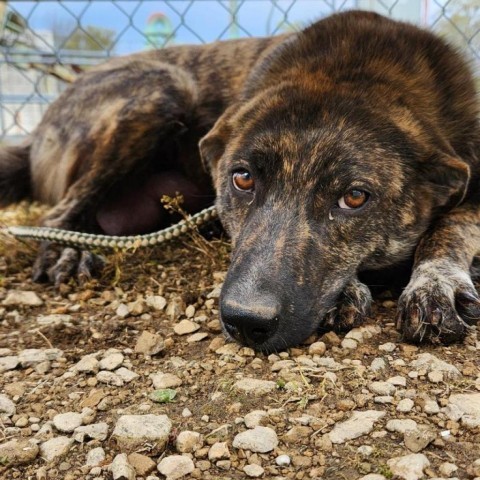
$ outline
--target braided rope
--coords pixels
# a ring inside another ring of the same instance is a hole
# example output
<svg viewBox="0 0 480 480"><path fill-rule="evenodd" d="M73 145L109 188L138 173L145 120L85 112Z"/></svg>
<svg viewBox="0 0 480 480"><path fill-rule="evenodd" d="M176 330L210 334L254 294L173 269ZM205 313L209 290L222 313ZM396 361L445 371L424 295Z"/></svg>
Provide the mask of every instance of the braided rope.
<svg viewBox="0 0 480 480"><path fill-rule="evenodd" d="M91 234L60 229L56 228L19 226L9 227L8 232L18 238L27 238L42 241L50 241L68 246L79 247L94 247L117 248L124 249L158 245L166 241L176 238L200 225L206 223L218 215L216 209L212 206L197 213L190 217L162 230L148 234L143 235L121 236L111 236L99 234Z"/></svg>

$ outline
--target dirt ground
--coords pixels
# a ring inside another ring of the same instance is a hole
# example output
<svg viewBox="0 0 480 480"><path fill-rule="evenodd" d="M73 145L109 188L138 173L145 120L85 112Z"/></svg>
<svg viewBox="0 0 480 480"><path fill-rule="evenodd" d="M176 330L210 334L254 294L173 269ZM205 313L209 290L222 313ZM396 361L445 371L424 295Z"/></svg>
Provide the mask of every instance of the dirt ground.
<svg viewBox="0 0 480 480"><path fill-rule="evenodd" d="M480 431L480 345L474 331L462 345L417 347L403 343L394 327L395 301L386 291L375 301L374 312L366 326L345 335L327 334L288 351L267 356L225 341L220 329L217 307L219 288L228 267L229 245L225 240L206 241L196 235L156 248L107 255L108 265L102 278L81 286L72 283L59 289L30 282L30 273L38 246L33 242L18 242L4 234L0 235L0 479L58 479L165 478L238 479L258 477L268 479L361 479L476 478L480 473ZM137 444L129 444L117 430L122 417L131 415L167 416L171 423L164 440L154 440L139 428ZM0 227L33 222L41 209L24 205L0 212ZM264 431L257 426L267 427L272 445L240 446L238 433L250 431L257 438ZM87 426L105 425L102 433L80 434ZM109 466L115 458L124 470ZM35 292L27 299L18 292ZM65 413L71 414L73 425L66 420ZM95 462L93 450L100 456Z"/></svg>

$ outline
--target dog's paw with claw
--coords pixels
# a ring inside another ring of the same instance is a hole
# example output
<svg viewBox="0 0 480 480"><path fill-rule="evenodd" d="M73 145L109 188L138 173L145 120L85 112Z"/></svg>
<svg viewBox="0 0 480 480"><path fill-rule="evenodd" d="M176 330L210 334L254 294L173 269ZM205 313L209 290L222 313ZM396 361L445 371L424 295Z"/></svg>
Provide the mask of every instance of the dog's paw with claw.
<svg viewBox="0 0 480 480"><path fill-rule="evenodd" d="M87 251L83 251L68 247L67 248L56 245L49 242L44 242L41 246L40 251L33 267L32 279L36 282L52 282L57 288L61 283L66 283L72 278L76 280L80 283L84 283L100 272L105 263L103 258Z"/></svg>
<svg viewBox="0 0 480 480"><path fill-rule="evenodd" d="M417 267L412 274L412 278L399 299L397 318L397 329L401 331L405 340L417 343L428 341L435 343L443 343L447 344L460 341L466 336L469 330L480 318L480 299L468 273L448 264L431 261Z"/></svg>
<svg viewBox="0 0 480 480"><path fill-rule="evenodd" d="M321 326L322 328L341 332L347 331L362 324L366 318L370 315L372 299L371 293L368 287L362 283L357 278L348 283L338 298L336 306L328 312Z"/></svg>

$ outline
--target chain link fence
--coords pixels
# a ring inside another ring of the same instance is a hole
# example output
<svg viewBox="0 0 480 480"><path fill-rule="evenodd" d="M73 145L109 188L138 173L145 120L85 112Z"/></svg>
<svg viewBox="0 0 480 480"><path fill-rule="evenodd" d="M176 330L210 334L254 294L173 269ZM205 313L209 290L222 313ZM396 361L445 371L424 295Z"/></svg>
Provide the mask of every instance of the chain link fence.
<svg viewBox="0 0 480 480"><path fill-rule="evenodd" d="M476 0L234 0L91 0L87 1L57 0L0 2L0 142L17 142L34 129L51 102L83 70L112 56L183 43L203 43L247 36L262 36L300 29L314 20L335 12L355 8L373 10L391 17L429 27L459 46L477 65L480 60L480 2Z"/></svg>

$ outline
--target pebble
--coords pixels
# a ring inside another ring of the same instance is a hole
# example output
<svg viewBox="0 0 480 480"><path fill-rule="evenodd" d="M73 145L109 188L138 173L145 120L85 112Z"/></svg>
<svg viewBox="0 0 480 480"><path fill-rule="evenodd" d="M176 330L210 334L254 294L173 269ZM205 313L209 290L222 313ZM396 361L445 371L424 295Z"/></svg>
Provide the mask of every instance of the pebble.
<svg viewBox="0 0 480 480"><path fill-rule="evenodd" d="M440 412L440 408L438 404L435 400L427 400L424 405L423 410L425 413L430 414L436 414Z"/></svg>
<svg viewBox="0 0 480 480"><path fill-rule="evenodd" d="M264 471L264 469L259 465L253 464L249 464L251 465L246 465L243 469L243 470L248 477L257 478L263 475Z"/></svg>
<svg viewBox="0 0 480 480"><path fill-rule="evenodd" d="M362 477L358 479L360 480L387 480L386 477L380 474L369 474Z"/></svg>
<svg viewBox="0 0 480 480"><path fill-rule="evenodd" d="M82 443L87 439L97 440L102 441L106 439L108 435L109 428L108 424L104 422L82 426L77 427L74 432L74 436L73 437L77 442Z"/></svg>
<svg viewBox="0 0 480 480"><path fill-rule="evenodd" d="M119 304L115 312L117 316L121 318L125 318L129 316L131 314L127 305L123 303L122 303L120 304Z"/></svg>
<svg viewBox="0 0 480 480"><path fill-rule="evenodd" d="M227 442L215 442L210 448L208 452L208 459L215 462L215 461L223 459L227 459L231 457L230 452L228 448Z"/></svg>
<svg viewBox="0 0 480 480"><path fill-rule="evenodd" d="M190 453L194 451L202 446L202 438L200 433L193 431L181 431L177 437L176 442L176 448L179 453Z"/></svg>
<svg viewBox="0 0 480 480"><path fill-rule="evenodd" d="M58 349L52 348L50 349L25 349L19 353L19 360L23 368L34 367L38 364L48 361L55 361L62 356L63 356L63 352Z"/></svg>
<svg viewBox="0 0 480 480"><path fill-rule="evenodd" d="M448 402L449 411L456 410L460 416L456 419L461 419L462 423L469 428L476 428L476 426L480 426L480 393L466 393L464 394L454 394L449 397Z"/></svg>
<svg viewBox="0 0 480 480"><path fill-rule="evenodd" d="M443 372L447 378L456 378L461 375L459 370L455 366L448 363L444 361L439 359L433 355L429 353L423 353L418 355L416 360L413 360L410 364L410 366L418 370L425 369L429 372L436 371Z"/></svg>
<svg viewBox="0 0 480 480"><path fill-rule="evenodd" d="M388 366L387 365L384 359L380 357L376 357L372 362L369 368L370 368L371 371L376 372L377 372L386 368Z"/></svg>
<svg viewBox="0 0 480 480"><path fill-rule="evenodd" d="M124 385L124 380L114 372L104 370L97 373L96 377L99 382L114 386L120 387Z"/></svg>
<svg viewBox="0 0 480 480"><path fill-rule="evenodd" d="M140 376L136 373L124 367L119 367L115 372L115 374L119 377L126 383L128 383L139 377Z"/></svg>
<svg viewBox="0 0 480 480"><path fill-rule="evenodd" d="M386 462L394 476L397 475L400 479L409 480L418 480L424 477L424 469L430 466L430 462L426 456L422 454L411 454L406 456L394 457Z"/></svg>
<svg viewBox="0 0 480 480"><path fill-rule="evenodd" d="M187 343L196 343L208 338L209 334L206 332L198 332L191 335L186 339Z"/></svg>
<svg viewBox="0 0 480 480"><path fill-rule="evenodd" d="M188 318L193 318L195 314L195 307L192 305L188 305L186 309L185 310L185 316Z"/></svg>
<svg viewBox="0 0 480 480"><path fill-rule="evenodd" d="M346 441L354 439L369 433L373 430L374 423L385 416L385 412L373 410L368 410L366 411L354 411L348 420L344 422L335 424L333 430L329 433L329 437L332 443L337 444L345 443Z"/></svg>
<svg viewBox="0 0 480 480"><path fill-rule="evenodd" d="M275 390L276 388L276 383L272 381L263 380L252 378L245 378L238 381L234 384L235 388L244 392L248 394L259 395L264 395Z"/></svg>
<svg viewBox="0 0 480 480"><path fill-rule="evenodd" d="M244 419L245 425L249 428L253 428L257 426L261 425L262 420L267 417L268 417L268 413L266 411L262 410L254 410L245 415Z"/></svg>
<svg viewBox="0 0 480 480"><path fill-rule="evenodd" d="M396 410L399 412L403 413L407 413L411 411L413 409L414 405L414 401L408 398L407 398L400 400L397 406Z"/></svg>
<svg viewBox="0 0 480 480"><path fill-rule="evenodd" d="M143 331L137 340L134 351L141 354L153 356L164 350L165 344L162 336L152 333L148 331Z"/></svg>
<svg viewBox="0 0 480 480"><path fill-rule="evenodd" d="M392 353L397 347L396 343L388 342L380 345L379 345L378 349L381 351L389 353Z"/></svg>
<svg viewBox="0 0 480 480"><path fill-rule="evenodd" d="M5 299L2 303L6 306L12 305L17 306L23 305L24 306L39 306L43 305L43 301L35 292L31 291L9 291Z"/></svg>
<svg viewBox="0 0 480 480"><path fill-rule="evenodd" d="M5 395L4 394L0 394L0 415L4 415L8 417L9 417L13 416L16 412L16 407L13 401Z"/></svg>
<svg viewBox="0 0 480 480"><path fill-rule="evenodd" d="M125 415L120 417L117 421L112 436L120 447L132 451L140 448L145 443L150 443L155 442L155 448L160 451L164 449L166 445L172 428L172 424L169 418L165 415L159 415L148 414L144 415Z"/></svg>
<svg viewBox="0 0 480 480"><path fill-rule="evenodd" d="M395 386L400 387L406 387L406 378L402 376L394 376L396 377L391 377L388 379L387 380L388 383L390 383Z"/></svg>
<svg viewBox="0 0 480 480"><path fill-rule="evenodd" d="M409 430L413 430L417 428L417 424L414 420L408 419L395 419L387 422L386 427L387 431L396 432L404 434Z"/></svg>
<svg viewBox="0 0 480 480"><path fill-rule="evenodd" d="M155 310L160 311L164 309L167 303L166 299L164 297L156 295L152 295L154 296L147 296L145 300L146 304L151 307Z"/></svg>
<svg viewBox="0 0 480 480"><path fill-rule="evenodd" d="M443 462L439 467L439 472L442 476L447 477L451 477L453 473L455 473L458 469L457 465L447 462Z"/></svg>
<svg viewBox="0 0 480 480"><path fill-rule="evenodd" d="M173 388L178 387L182 385L182 380L177 376L173 374L169 373L158 372L150 375L151 380L152 378L153 385L155 389L160 389Z"/></svg>
<svg viewBox="0 0 480 480"><path fill-rule="evenodd" d="M76 363L73 369L79 372L92 373L97 373L99 370L99 362L97 358L93 355L86 355L80 359L80 361Z"/></svg>
<svg viewBox="0 0 480 480"><path fill-rule="evenodd" d="M289 455L283 454L276 457L275 462L277 466L284 467L289 466L291 462L291 459Z"/></svg>
<svg viewBox="0 0 480 480"><path fill-rule="evenodd" d="M371 456L374 450L373 447L372 447L368 445L364 445L359 447L358 446L357 453L358 453L364 457L368 457Z"/></svg>
<svg viewBox="0 0 480 480"><path fill-rule="evenodd" d="M70 449L73 443L73 439L71 439L65 436L59 436L46 441L40 445L40 452L41 456L45 461L50 462L54 460L58 459L66 455Z"/></svg>
<svg viewBox="0 0 480 480"><path fill-rule="evenodd" d="M127 456L129 464L134 468L137 475L141 476L145 476L154 471L157 466L156 462L149 457L138 453L132 453Z"/></svg>
<svg viewBox="0 0 480 480"><path fill-rule="evenodd" d="M411 451L415 453L419 452L428 446L436 437L436 432L432 428L427 426L419 425L416 429L411 430L407 430L404 435L404 443L407 448Z"/></svg>
<svg viewBox="0 0 480 480"><path fill-rule="evenodd" d="M184 335L188 334L193 333L200 329L200 325L190 320L182 320L177 324L175 325L173 329L176 334L179 335Z"/></svg>
<svg viewBox="0 0 480 480"><path fill-rule="evenodd" d="M393 395L396 391L396 387L390 383L382 381L376 381L368 385L368 389L373 393L377 395L386 396Z"/></svg>
<svg viewBox="0 0 480 480"><path fill-rule="evenodd" d="M105 459L106 455L104 449L101 447L96 447L91 450L87 453L86 460L86 465L92 467L94 467L100 465Z"/></svg>
<svg viewBox="0 0 480 480"><path fill-rule="evenodd" d="M428 372L427 376L430 382L434 383L438 383L443 382L444 378L444 373L441 371L437 370L433 370L433 371Z"/></svg>
<svg viewBox="0 0 480 480"><path fill-rule="evenodd" d="M174 480L179 479L186 476L190 474L194 471L194 463L189 457L181 455L173 455L166 457L164 457L158 465L158 471L167 478L165 480Z"/></svg>
<svg viewBox="0 0 480 480"><path fill-rule="evenodd" d="M0 459L3 459L3 462L11 466L15 466L32 462L37 456L39 452L39 448L33 441L26 439L14 439L0 445Z"/></svg>
<svg viewBox="0 0 480 480"><path fill-rule="evenodd" d="M321 342L315 342L310 345L308 349L309 355L318 355L322 356L325 354L326 350L326 345L325 343L320 341Z"/></svg>
<svg viewBox="0 0 480 480"><path fill-rule="evenodd" d="M136 476L134 468L130 464L128 460L127 454L117 454L113 460L110 466L110 470L112 474L113 480L135 480Z"/></svg>
<svg viewBox="0 0 480 480"><path fill-rule="evenodd" d="M58 414L53 417L53 424L57 430L63 433L69 433L74 431L78 427L82 425L82 416L80 413L72 412L67 412L65 413Z"/></svg>
<svg viewBox="0 0 480 480"><path fill-rule="evenodd" d="M251 450L252 452L265 453L269 452L278 446L278 440L276 432L268 427L258 426L253 429L248 430L240 433L235 436L232 444L234 448L240 448L246 450Z"/></svg>
<svg viewBox="0 0 480 480"><path fill-rule="evenodd" d="M3 356L5 357L0 357L0 372L8 371L17 368L20 362L18 356Z"/></svg>
<svg viewBox="0 0 480 480"><path fill-rule="evenodd" d="M106 370L111 371L116 369L120 367L122 364L124 360L124 355L121 353L111 353L103 358L99 363L99 368L102 370Z"/></svg>
<svg viewBox="0 0 480 480"><path fill-rule="evenodd" d="M341 342L341 346L343 349L347 349L354 350L358 347L358 342L352 338L344 338Z"/></svg>

